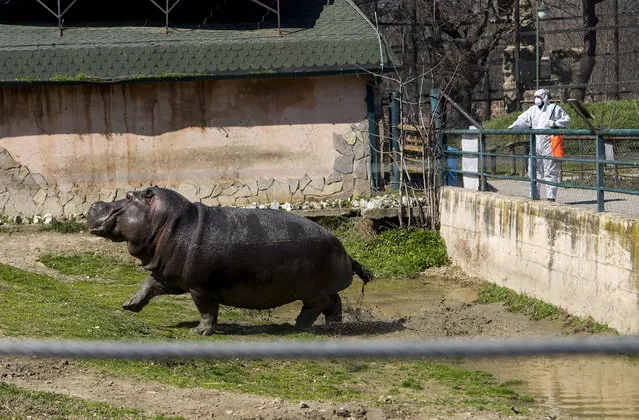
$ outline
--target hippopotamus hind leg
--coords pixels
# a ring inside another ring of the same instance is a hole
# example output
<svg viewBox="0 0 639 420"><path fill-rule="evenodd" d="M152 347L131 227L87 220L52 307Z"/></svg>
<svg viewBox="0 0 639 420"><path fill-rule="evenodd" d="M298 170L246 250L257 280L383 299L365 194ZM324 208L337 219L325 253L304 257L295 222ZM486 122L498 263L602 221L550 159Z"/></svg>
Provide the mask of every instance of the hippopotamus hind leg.
<svg viewBox="0 0 639 420"><path fill-rule="evenodd" d="M217 301L209 295L193 290L191 290L191 296L202 318L198 326L191 329L189 332L205 336L212 335L216 328L219 310L219 302Z"/></svg>
<svg viewBox="0 0 639 420"><path fill-rule="evenodd" d="M152 298L160 295L171 294L180 294L185 293L185 291L176 287L170 287L160 282L151 274L142 284L136 293L127 302L122 305L124 309L135 312L139 312L143 307L147 305Z"/></svg>
<svg viewBox="0 0 639 420"><path fill-rule="evenodd" d="M342 302L340 297L338 293L334 293L329 296L329 303L327 307L323 311L325 318L327 324L332 323L342 323Z"/></svg>
<svg viewBox="0 0 639 420"><path fill-rule="evenodd" d="M296 320L295 326L298 328L310 328L315 321L321 313L327 309L330 305L330 301L329 297L322 297L317 299L309 300L303 300L303 306L301 311Z"/></svg>

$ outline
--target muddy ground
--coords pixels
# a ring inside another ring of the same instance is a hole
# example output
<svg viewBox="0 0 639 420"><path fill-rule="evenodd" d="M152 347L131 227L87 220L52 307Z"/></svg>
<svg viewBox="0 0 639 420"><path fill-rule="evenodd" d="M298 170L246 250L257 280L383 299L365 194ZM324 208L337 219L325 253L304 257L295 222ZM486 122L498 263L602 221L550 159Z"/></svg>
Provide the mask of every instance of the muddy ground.
<svg viewBox="0 0 639 420"><path fill-rule="evenodd" d="M147 413L192 418L261 418L265 419L296 418L364 418L375 419L398 418L434 418L451 416L425 410L416 412L398 402L386 401L382 408L353 401L341 404L315 401L284 401L280 399L206 389L184 389L151 382L143 382L110 377L90 371L70 360L0 358L0 379L24 388L51 391L94 401L106 402L113 406L139 409ZM367 291L361 303L354 294L345 297L345 324L350 327L349 338L357 335L358 321L367 321L365 325L380 325L380 331L365 331L373 337L419 339L442 337L501 337L559 335L567 332L562 320L534 321L523 315L510 313L499 304L481 305L473 303L480 283L477 279L469 278L453 266L428 270L416 281L427 285L420 294L412 290L400 291ZM27 231L10 233L0 232L1 249L0 262L43 274L60 277L56 271L48 268L37 261L44 252L69 253L89 251L135 263L126 251L126 244L114 243L86 234L62 234L50 232ZM292 304L269 313L272 322L293 322L300 306ZM497 414L464 412L455 414L454 418L498 418ZM401 325L401 328L383 328L390 325ZM322 325L317 325L317 331L324 333ZM220 319L220 328L225 329L224 320Z"/></svg>

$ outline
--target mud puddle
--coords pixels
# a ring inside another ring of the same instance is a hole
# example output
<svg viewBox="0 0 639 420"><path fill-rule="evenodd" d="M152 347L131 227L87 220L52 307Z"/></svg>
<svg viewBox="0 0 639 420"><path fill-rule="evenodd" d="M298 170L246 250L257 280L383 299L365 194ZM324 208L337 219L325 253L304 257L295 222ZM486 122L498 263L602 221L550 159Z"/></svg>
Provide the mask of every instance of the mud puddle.
<svg viewBox="0 0 639 420"><path fill-rule="evenodd" d="M491 373L500 381L518 379L524 383L508 386L516 392L531 395L544 409L560 418L639 418L639 362L624 356L564 356L560 357L543 357L475 359L465 361L461 366L466 369L483 370Z"/></svg>

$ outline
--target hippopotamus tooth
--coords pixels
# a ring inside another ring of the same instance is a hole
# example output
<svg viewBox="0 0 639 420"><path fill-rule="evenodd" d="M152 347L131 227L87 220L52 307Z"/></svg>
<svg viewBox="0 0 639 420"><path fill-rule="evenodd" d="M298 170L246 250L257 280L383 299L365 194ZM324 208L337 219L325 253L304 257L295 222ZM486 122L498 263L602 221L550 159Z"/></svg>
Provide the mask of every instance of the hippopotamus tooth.
<svg viewBox="0 0 639 420"><path fill-rule="evenodd" d="M202 317L201 323L190 331L207 336L215 331L220 304L241 308L268 309L298 300L303 301L303 307L296 320L296 327L308 328L323 313L327 323L342 321L342 306L338 292L350 286L355 273L366 283L373 279L373 274L348 255L340 241L328 230L306 218L278 210L213 207L191 202L177 192L164 188L152 187L140 192L128 192L125 199L109 202L95 202L88 211L88 224L91 233L115 241L126 241L129 253L140 259L143 267L151 273L136 293L122 306L128 310L139 312L153 297L165 294L189 293Z"/></svg>

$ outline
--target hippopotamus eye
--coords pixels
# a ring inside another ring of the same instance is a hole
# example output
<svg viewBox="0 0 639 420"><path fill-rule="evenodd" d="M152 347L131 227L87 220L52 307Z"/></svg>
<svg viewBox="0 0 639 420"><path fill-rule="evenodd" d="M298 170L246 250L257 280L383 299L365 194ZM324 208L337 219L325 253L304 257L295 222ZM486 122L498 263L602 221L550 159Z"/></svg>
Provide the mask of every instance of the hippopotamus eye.
<svg viewBox="0 0 639 420"><path fill-rule="evenodd" d="M130 191L128 192L127 192L125 197L127 201L131 201L133 197L133 193Z"/></svg>

